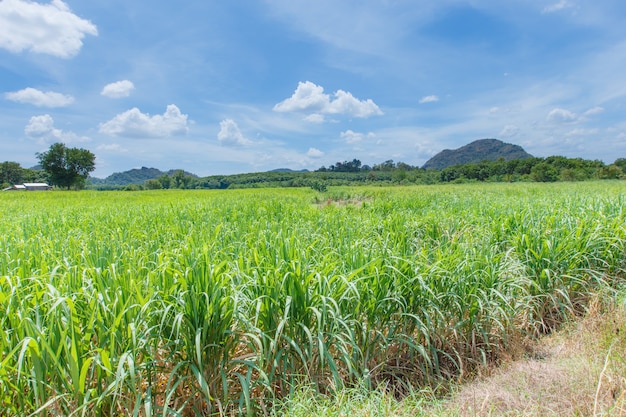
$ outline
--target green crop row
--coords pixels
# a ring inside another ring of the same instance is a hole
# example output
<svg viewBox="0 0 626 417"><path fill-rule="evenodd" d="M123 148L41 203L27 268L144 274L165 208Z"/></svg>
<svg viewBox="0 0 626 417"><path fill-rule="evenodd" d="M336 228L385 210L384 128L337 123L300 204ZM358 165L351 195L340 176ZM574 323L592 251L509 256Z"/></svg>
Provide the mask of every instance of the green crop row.
<svg viewBox="0 0 626 417"><path fill-rule="evenodd" d="M620 181L577 184L514 184L338 189L322 194L307 189L198 191L3 193L0 199L0 415L112 415L168 416L269 413L276 399L288 396L303 384L323 393L347 386L385 386L400 394L417 385L468 376L480 365L496 361L512 336L550 332L565 319L583 311L589 295L599 288L620 286L625 267L626 239L625 189Z"/></svg>

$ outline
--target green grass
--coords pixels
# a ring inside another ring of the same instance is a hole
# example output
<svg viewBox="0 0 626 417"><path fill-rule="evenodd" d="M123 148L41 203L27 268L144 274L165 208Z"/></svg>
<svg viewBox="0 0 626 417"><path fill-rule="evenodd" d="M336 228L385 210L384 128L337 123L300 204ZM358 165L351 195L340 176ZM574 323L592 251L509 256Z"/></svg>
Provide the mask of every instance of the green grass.
<svg viewBox="0 0 626 417"><path fill-rule="evenodd" d="M0 223L0 405L7 415L193 415L270 413L274 404L295 394L302 385L327 395L353 387L378 387L381 383L400 396L419 388L467 378L483 365L497 362L512 336L552 332L564 320L585 310L586 303L598 288L612 287L623 274L626 243L624 184L620 182L442 186L390 188L336 188L323 195L308 189L282 190L2 193Z"/></svg>

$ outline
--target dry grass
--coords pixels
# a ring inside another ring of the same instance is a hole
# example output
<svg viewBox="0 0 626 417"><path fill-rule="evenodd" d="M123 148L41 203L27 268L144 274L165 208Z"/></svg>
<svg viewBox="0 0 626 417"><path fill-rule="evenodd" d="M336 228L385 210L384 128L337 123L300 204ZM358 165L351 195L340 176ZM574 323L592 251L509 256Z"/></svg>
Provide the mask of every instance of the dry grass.
<svg viewBox="0 0 626 417"><path fill-rule="evenodd" d="M322 397L306 390L277 414L295 417L312 415L325 416L349 416L353 417L394 416L400 417L431 416L435 417L496 416L524 417L537 416L616 416L626 416L626 305L608 306L601 302L591 303L588 314L582 319L553 334L536 341L520 341L500 367L483 371L487 375L461 385L448 399L438 400L432 391L425 391L399 401L381 391L367 392L358 389L350 392L342 392L335 398Z"/></svg>
<svg viewBox="0 0 626 417"><path fill-rule="evenodd" d="M525 347L524 357L516 359L493 372L490 376L462 386L452 399L440 410L442 415L475 416L626 416L626 310L623 306L605 309L596 301L584 319L564 330Z"/></svg>

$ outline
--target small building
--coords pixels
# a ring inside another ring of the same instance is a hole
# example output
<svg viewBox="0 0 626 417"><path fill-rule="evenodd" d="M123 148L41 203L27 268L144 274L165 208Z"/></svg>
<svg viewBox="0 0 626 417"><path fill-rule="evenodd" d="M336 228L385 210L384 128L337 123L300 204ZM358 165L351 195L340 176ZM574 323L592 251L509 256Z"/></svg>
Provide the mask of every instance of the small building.
<svg viewBox="0 0 626 417"><path fill-rule="evenodd" d="M53 186L51 186L46 183L26 183L22 184L17 184L10 187L4 189L3 191L44 191L51 190Z"/></svg>

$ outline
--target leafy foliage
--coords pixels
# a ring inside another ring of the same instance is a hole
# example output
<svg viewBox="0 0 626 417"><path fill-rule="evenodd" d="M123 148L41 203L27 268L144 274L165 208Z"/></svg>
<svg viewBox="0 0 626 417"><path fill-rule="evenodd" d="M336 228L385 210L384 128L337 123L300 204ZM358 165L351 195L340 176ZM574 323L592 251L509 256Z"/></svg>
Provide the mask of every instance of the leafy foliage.
<svg viewBox="0 0 626 417"><path fill-rule="evenodd" d="M51 184L70 189L71 187L82 188L87 177L95 168L95 155L88 150L80 148L69 148L61 143L54 143L47 152L36 154L43 169L48 176Z"/></svg>
<svg viewBox="0 0 626 417"><path fill-rule="evenodd" d="M22 183L25 176L24 170L19 163L6 161L0 164L0 188L4 188L14 184Z"/></svg>

